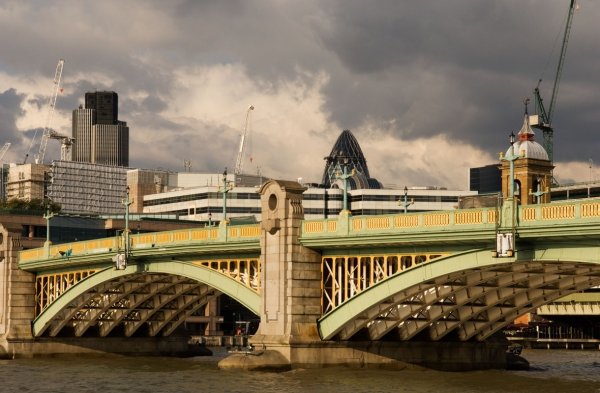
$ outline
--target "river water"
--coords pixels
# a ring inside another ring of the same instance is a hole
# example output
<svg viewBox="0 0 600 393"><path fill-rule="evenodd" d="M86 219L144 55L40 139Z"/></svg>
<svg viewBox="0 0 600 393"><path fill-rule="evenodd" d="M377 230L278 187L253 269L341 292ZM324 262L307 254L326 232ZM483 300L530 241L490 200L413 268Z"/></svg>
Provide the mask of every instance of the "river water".
<svg viewBox="0 0 600 393"><path fill-rule="evenodd" d="M216 363L225 354L218 352L212 357L178 358L152 357L128 357L112 355L93 357L66 357L6 360L0 361L0 393L23 392L71 392L86 393L99 392L156 393L169 392L183 393L192 392L256 392L260 393L281 392L456 392L533 392L537 393L566 392L582 393L587 392L600 393L600 351L564 350L524 350L522 355L530 361L533 371L508 371L500 370L465 372L444 372L429 370L408 370L396 371L365 369L334 368L297 370L283 373L267 373L217 370Z"/></svg>

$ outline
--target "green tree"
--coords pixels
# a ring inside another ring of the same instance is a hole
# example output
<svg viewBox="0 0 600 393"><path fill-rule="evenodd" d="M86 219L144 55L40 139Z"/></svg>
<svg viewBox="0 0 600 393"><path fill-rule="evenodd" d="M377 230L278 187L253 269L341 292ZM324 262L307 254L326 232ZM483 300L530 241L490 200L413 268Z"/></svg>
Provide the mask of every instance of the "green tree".
<svg viewBox="0 0 600 393"><path fill-rule="evenodd" d="M29 200L29 201L17 198L13 198L0 203L0 208L8 210L16 210L34 212L45 212L49 208L51 212L56 213L60 212L61 207L58 203L51 201L47 199L33 199Z"/></svg>

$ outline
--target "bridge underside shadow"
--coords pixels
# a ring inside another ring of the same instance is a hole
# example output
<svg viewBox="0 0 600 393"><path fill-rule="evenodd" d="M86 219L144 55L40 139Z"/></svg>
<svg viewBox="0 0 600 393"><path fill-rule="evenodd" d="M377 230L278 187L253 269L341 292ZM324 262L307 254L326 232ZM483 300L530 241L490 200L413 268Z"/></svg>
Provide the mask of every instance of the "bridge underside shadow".
<svg viewBox="0 0 600 393"><path fill-rule="evenodd" d="M318 326L320 337L325 340L410 340L417 337L434 341L444 339L466 341L482 341L512 322L517 317L563 296L595 286L600 285L600 252L598 247L571 247L553 248L549 247L533 251L520 251L512 258L494 258L489 250L474 250L437 259L391 277L363 291L319 319Z"/></svg>
<svg viewBox="0 0 600 393"><path fill-rule="evenodd" d="M131 336L137 332L147 336L168 336L191 315L201 309L213 298L222 294L227 294L254 313L258 315L260 304L260 296L256 292L228 277L213 270L188 263L170 260L133 264L122 270L115 270L112 266L88 277L70 288L40 313L33 323L33 333L36 338L45 335L53 337L59 335L63 330L69 334L79 337L89 332L104 337L118 330L120 335Z"/></svg>

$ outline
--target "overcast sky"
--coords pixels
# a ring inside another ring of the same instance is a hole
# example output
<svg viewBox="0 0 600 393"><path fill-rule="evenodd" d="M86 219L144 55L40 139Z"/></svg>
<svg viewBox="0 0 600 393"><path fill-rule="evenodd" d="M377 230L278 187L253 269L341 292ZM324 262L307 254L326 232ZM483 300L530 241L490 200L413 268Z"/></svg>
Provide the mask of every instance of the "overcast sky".
<svg viewBox="0 0 600 393"><path fill-rule="evenodd" d="M45 125L57 61L65 58L62 85L51 127L70 136L72 110L82 103L86 91L113 90L119 94L119 118L130 126L130 166L184 171L183 160L190 160L193 172L220 172L226 167L233 169L249 104L256 108L250 114L244 171L280 178L320 182L325 158L341 131L349 128L360 143L372 175L385 184L416 186L432 185L466 190L468 167L498 163L498 152L507 150L510 131L518 131L523 121L523 101L542 77L541 93L549 105L569 0L331 1L327 0L169 1L14 1L0 0L0 144L13 143L3 161L22 162L37 128L38 134L31 155L39 149L40 132ZM580 0L574 19L554 115L556 176L561 183L600 178L600 110L600 1ZM49 141L46 160L60 158L58 141Z"/></svg>

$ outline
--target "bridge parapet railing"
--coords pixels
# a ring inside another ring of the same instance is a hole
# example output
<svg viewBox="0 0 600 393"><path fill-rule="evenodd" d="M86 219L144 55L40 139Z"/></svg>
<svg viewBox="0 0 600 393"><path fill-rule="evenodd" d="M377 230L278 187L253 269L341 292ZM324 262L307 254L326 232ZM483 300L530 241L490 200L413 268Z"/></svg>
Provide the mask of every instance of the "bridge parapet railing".
<svg viewBox="0 0 600 393"><path fill-rule="evenodd" d="M546 204L528 205L519 207L519 226L525 227L529 226L548 225L549 223L566 224L569 222L576 223L591 223L596 221L600 221L600 199L587 199L583 200L578 200L555 202Z"/></svg>
<svg viewBox="0 0 600 393"><path fill-rule="evenodd" d="M255 242L259 240L260 228L259 224L246 225L200 228L170 231L135 234L130 234L130 244L132 250L156 247L167 247L172 245L214 243L241 242ZM45 247L19 251L19 261L25 263L68 256L78 256L119 251L126 248L122 236L52 245L47 252Z"/></svg>
<svg viewBox="0 0 600 393"><path fill-rule="evenodd" d="M302 237L306 238L361 234L393 232L400 230L417 232L426 231L450 230L457 227L461 228L495 226L498 219L498 211L494 208L481 208L460 210L386 215L356 216L347 218L343 215L338 218L317 220L305 220L302 225Z"/></svg>
<svg viewBox="0 0 600 393"><path fill-rule="evenodd" d="M306 240L323 238L393 233L428 233L453 231L486 230L498 227L500 220L500 210L495 208L480 208L478 209L464 209L448 211L436 211L388 215L352 216L341 215L336 218L303 221L302 226L301 238ZM518 206L516 228L529 228L557 226L572 226L578 224L586 225L600 223L600 198L594 199L563 201L544 204Z"/></svg>

